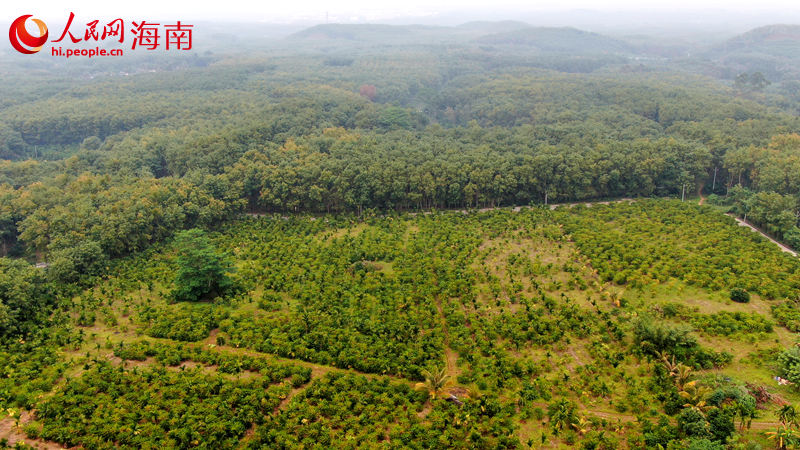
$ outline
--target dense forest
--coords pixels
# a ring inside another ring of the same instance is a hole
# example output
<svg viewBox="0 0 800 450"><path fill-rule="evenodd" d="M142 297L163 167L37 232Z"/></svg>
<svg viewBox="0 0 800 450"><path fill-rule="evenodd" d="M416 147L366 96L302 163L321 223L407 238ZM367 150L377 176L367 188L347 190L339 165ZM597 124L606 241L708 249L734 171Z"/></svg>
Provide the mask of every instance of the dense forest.
<svg viewBox="0 0 800 450"><path fill-rule="evenodd" d="M799 384L800 260L736 222L738 218L791 248L800 249L800 89L794 26L767 26L713 45L697 45L696 57L631 38L512 22L474 22L459 26L321 25L279 37L254 38L235 53L223 37L186 56L132 55L119 63L36 60L0 54L0 405L0 446L52 445L87 448L571 448L751 449L800 447Z"/></svg>

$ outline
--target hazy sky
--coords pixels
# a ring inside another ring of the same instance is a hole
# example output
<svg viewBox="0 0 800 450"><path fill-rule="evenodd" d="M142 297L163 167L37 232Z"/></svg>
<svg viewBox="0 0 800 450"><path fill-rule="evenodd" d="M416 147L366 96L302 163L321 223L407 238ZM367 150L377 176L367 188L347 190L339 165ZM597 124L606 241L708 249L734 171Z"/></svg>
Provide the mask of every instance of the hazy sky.
<svg viewBox="0 0 800 450"><path fill-rule="evenodd" d="M129 0L125 1L91 0L86 1L40 0L33 2L14 2L7 0L0 0L0 20L9 21L23 14L32 14L47 21L64 22L71 10L78 16L89 20L113 17L121 17L131 20L143 19L198 20L245 20L279 22L304 21L325 22L326 13L330 19L340 22L378 21L401 17L424 17L447 13L468 13L481 10L508 11L516 10L529 14L580 9L611 11L644 9L665 11L722 9L735 13L769 11L777 18L781 18L781 12L791 12L790 16L796 16L800 10L800 4L795 0L680 0L645 2L633 0L612 0L600 1L578 0L536 1L504 0L395 0L382 2L378 0L342 0L334 1L312 0L264 1L240 0L225 0L220 2L152 0Z"/></svg>

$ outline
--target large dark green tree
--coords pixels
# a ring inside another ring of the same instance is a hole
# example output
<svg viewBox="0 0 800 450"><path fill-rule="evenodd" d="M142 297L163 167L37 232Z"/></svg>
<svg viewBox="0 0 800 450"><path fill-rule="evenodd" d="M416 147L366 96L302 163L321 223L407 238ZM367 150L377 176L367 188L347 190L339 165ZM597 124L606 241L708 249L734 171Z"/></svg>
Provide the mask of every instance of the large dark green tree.
<svg viewBox="0 0 800 450"><path fill-rule="evenodd" d="M43 285L41 271L23 261L14 259L0 258L0 336L22 334L28 331L30 325L40 316L49 300L49 296Z"/></svg>
<svg viewBox="0 0 800 450"><path fill-rule="evenodd" d="M234 269L225 255L217 251L203 231L195 228L178 233L175 242L178 252L177 262L178 268L172 297L176 301L198 301L207 300L226 295L232 291L235 285L234 281L229 276Z"/></svg>

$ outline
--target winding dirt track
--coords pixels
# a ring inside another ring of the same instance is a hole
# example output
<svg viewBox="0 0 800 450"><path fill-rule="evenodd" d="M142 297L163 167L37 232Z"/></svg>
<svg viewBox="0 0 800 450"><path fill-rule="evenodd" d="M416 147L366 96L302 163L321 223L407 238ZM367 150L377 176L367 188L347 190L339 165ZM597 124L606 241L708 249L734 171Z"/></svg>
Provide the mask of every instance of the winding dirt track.
<svg viewBox="0 0 800 450"><path fill-rule="evenodd" d="M737 217L732 214L726 214L734 218L740 227L741 226L746 227L758 233L765 238L779 247L782 251L790 254L796 257L798 256L797 252L788 247L772 238L765 233L761 230L753 225Z"/></svg>

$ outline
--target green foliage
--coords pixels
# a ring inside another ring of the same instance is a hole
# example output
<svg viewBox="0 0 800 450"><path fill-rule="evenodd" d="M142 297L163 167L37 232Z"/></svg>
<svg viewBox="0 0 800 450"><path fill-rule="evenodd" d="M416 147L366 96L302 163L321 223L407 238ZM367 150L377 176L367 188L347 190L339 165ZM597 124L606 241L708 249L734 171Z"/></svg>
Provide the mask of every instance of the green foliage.
<svg viewBox="0 0 800 450"><path fill-rule="evenodd" d="M730 292L730 299L735 302L740 303L749 303L750 299L750 295L746 290L738 288L732 288Z"/></svg>
<svg viewBox="0 0 800 450"><path fill-rule="evenodd" d="M749 394L743 387L728 385L715 389L708 399L708 404L718 407L725 405L731 402L736 402L743 401L748 404L752 398ZM749 400L742 400L747 399Z"/></svg>
<svg viewBox="0 0 800 450"><path fill-rule="evenodd" d="M165 238L177 229L194 225L210 224L226 215L226 206L201 189L196 189L187 181L171 179L140 179L120 185L114 184L108 176L86 175L75 177L66 176L59 179L59 184L35 184L18 197L16 206L22 210L25 217L18 222L19 237L38 250L68 248L84 240L96 241L107 255L116 256L143 249L153 242Z"/></svg>
<svg viewBox="0 0 800 450"><path fill-rule="evenodd" d="M738 215L743 216L761 226L769 233L793 245L797 244L798 206L798 197L800 193L797 182L798 158L800 154L800 134L783 134L774 136L764 148L742 148L725 155L726 163L738 176L739 185L729 190L733 203L733 209ZM750 182L749 189L744 185L748 178Z"/></svg>
<svg viewBox="0 0 800 450"><path fill-rule="evenodd" d="M574 423L577 423L576 404L566 399L561 398L556 401L549 404L547 412L550 420L550 424L555 434L571 429Z"/></svg>
<svg viewBox="0 0 800 450"><path fill-rule="evenodd" d="M757 313L732 312L724 311L717 313L703 315L699 314L695 315L690 319L692 324L699 330L706 334L712 335L733 336L738 334L761 333L771 333L773 330L773 323Z"/></svg>
<svg viewBox="0 0 800 450"><path fill-rule="evenodd" d="M99 275L105 270L107 262L107 257L98 243L90 240L86 240L79 243L72 247L68 247L60 250L56 250L51 253L51 258L47 270L47 274L57 282L68 283L77 281L83 277L89 277Z"/></svg>
<svg viewBox="0 0 800 450"><path fill-rule="evenodd" d="M772 82L767 80L761 72L745 73L743 72L736 76L734 81L734 85L737 89L745 91L749 90L756 91L761 91Z"/></svg>
<svg viewBox="0 0 800 450"><path fill-rule="evenodd" d="M250 426L263 423L290 388L285 385L271 386L269 380L230 381L219 375L208 375L200 370L187 370L176 372L160 369L127 371L105 364L99 364L68 382L65 386L38 407L39 418L43 419L42 438L56 441L68 446L82 446L88 448L109 448L115 446L138 448L149 446L172 447L190 447L202 444L220 448L234 447Z"/></svg>
<svg viewBox="0 0 800 450"><path fill-rule="evenodd" d="M538 379L528 382L523 383L523 386L519 394L519 404L523 407L539 399L547 401L551 400L551 384L546 379L538 378Z"/></svg>
<svg viewBox="0 0 800 450"><path fill-rule="evenodd" d="M752 419L756 417L757 402L753 396L748 394L749 395L744 395L735 401L734 406L734 412L739 419L741 424L740 428L750 427Z"/></svg>
<svg viewBox="0 0 800 450"><path fill-rule="evenodd" d="M699 308L691 309L680 303L668 302L651 308L658 316L669 319L676 318L692 324L698 332L709 335L736 337L742 337L746 335L771 333L773 329L773 323L758 313L752 313L724 311L708 314L699 313Z"/></svg>
<svg viewBox="0 0 800 450"><path fill-rule="evenodd" d="M725 442L736 430L734 419L736 412L735 408L727 407L723 407L721 408L712 408L707 414L707 418L710 428L711 436L712 434L714 440L721 442Z"/></svg>
<svg viewBox="0 0 800 450"><path fill-rule="evenodd" d="M677 417L678 427L683 436L694 438L710 438L712 435L709 424L706 420L705 416L698 410L691 408L686 408L681 411Z"/></svg>
<svg viewBox="0 0 800 450"><path fill-rule="evenodd" d="M44 281L41 270L34 267L23 261L4 258L0 258L0 336L23 334L30 331L33 326L44 319L41 315L47 313L47 307L52 301L52 295Z"/></svg>
<svg viewBox="0 0 800 450"><path fill-rule="evenodd" d="M3 342L3 347L0 351L0 408L18 408L33 409L38 403L43 395L51 391L64 374L69 366L68 362L62 359L58 353L58 347L71 341L62 330L53 328L46 330L47 337L41 336L33 337L23 341L17 340Z"/></svg>
<svg viewBox="0 0 800 450"><path fill-rule="evenodd" d="M786 426L797 425L798 416L795 408L791 405L783 405L777 414L782 424Z"/></svg>
<svg viewBox="0 0 800 450"><path fill-rule="evenodd" d="M121 343L114 347L114 355L125 360L143 361L150 357L167 366L177 366L186 361L190 361L202 364L208 367L215 366L221 373L236 374L246 371L257 373L272 384L291 377L298 377L298 386L310 381L311 373L310 369L291 364L275 362L265 357L261 357L245 355L232 355L219 351L206 350L195 346L191 346L160 343L151 343L147 341L141 341L128 344Z"/></svg>
<svg viewBox="0 0 800 450"><path fill-rule="evenodd" d="M787 301L771 306L771 313L778 323L793 332L800 332L800 307L799 309L796 301L787 300Z"/></svg>
<svg viewBox="0 0 800 450"><path fill-rule="evenodd" d="M698 439L694 439L690 439L684 444L687 446L683 447L687 450L723 450L726 448L722 443L704 438Z"/></svg>
<svg viewBox="0 0 800 450"><path fill-rule="evenodd" d="M87 371L51 396L43 396L60 377L57 366L34 376L35 364L19 387L5 384L15 403L49 411L32 432L49 440L88 447L102 447L100 439L120 439L120 446L180 446L203 438L223 448L234 446L372 445L376 443L436 447L499 448L519 446L514 429L524 420L536 425L547 416L543 429L578 447L609 448L625 444L609 425L582 413L585 402L610 403L623 415L629 411L678 412L689 400L679 396L674 375L662 367L662 352L696 370L726 365L732 356L702 347L689 327L670 324L678 319L705 333L725 337L769 332L771 323L757 314L722 311L708 315L678 303L656 303L651 309L658 319L651 319L634 296L603 294L615 290L594 277L595 256L579 254L559 224L570 218L564 212L535 207L517 212L505 210L468 214L452 212L423 215L291 217L245 218L202 238L201 249L230 248L229 263L239 267L235 277L250 291L213 302L173 302L163 298L179 260L174 243L162 243L147 251L113 263L103 280L63 303L75 321L114 331L121 325L105 325L109 313L134 330L161 339L132 342L127 334L107 340L104 346L124 361L118 367L93 365L94 355L70 363ZM703 384L717 389L708 397L701 391L688 410L706 412L702 422L681 411L677 424L645 425L641 436L629 433L630 442L676 449L695 438L722 441L729 435L731 424L750 421L754 411L753 397L703 379ZM208 384L240 391L258 412L253 416L193 409L223 402L213 392L197 400L187 386ZM434 399L411 388L424 378L426 367L438 367L451 378ZM311 377L311 370L258 352L311 361L322 376ZM216 328L218 348L208 343L182 344L166 341L201 341ZM224 423L230 431L211 431L202 423ZM97 336L85 347L104 354ZM656 202L647 210L653 218L664 212ZM75 403L90 395L98 396L83 409ZM121 419L101 425L101 413ZM252 428L255 434L245 440L239 430ZM641 355L653 356L653 364L641 364ZM120 437L129 430L141 430L139 435ZM368 379L350 370L372 373ZM585 211L574 209L575 217L582 218ZM159 418L133 414L140 410Z"/></svg>
<svg viewBox="0 0 800 450"><path fill-rule="evenodd" d="M748 218L752 221L757 224L763 225L767 232L776 236L782 238L794 228L796 227L798 219L796 215L797 207L797 199L790 195L782 195L776 192L758 192L749 199L748 212Z"/></svg>
<svg viewBox="0 0 800 450"><path fill-rule="evenodd" d="M661 415L656 424L650 420L644 420L640 422L641 432L643 439L643 443L649 448L656 448L660 446L665 449L670 442L678 438L679 431L677 427L671 424L668 416ZM687 417L687 421L693 418Z"/></svg>
<svg viewBox="0 0 800 450"><path fill-rule="evenodd" d="M800 347L793 346L787 349L777 357L777 361L779 365L778 370L778 375L794 383L800 383Z"/></svg>
<svg viewBox="0 0 800 450"><path fill-rule="evenodd" d="M732 226L732 220L711 209L664 200L640 200L629 204L601 205L579 209L577 214L565 214L563 218L566 228L582 252L593 259L593 265L603 279L638 288L655 282L677 279L689 284L716 290L721 290L736 286L770 299L792 297L800 290L800 262L749 230Z"/></svg>
<svg viewBox="0 0 800 450"><path fill-rule="evenodd" d="M732 355L724 352L716 352L702 348L698 343L697 338L691 334L691 329L683 325L671 326L644 317L637 322L633 331L635 340L634 344L644 353L653 357L664 354L673 355L685 364L701 368L707 368L724 365L732 360Z"/></svg>
<svg viewBox="0 0 800 450"><path fill-rule="evenodd" d="M267 311L277 311L281 309L284 305L285 301L281 295L273 291L265 291L261 296L261 297L258 301L258 307Z"/></svg>
<svg viewBox="0 0 800 450"><path fill-rule="evenodd" d="M176 301L196 301L207 300L228 295L234 288L234 283L229 275L233 270L232 264L214 248L204 233L198 229L192 229L177 233L175 240L175 246L178 252L177 261L178 268L175 280L175 287L171 294L172 298Z"/></svg>
<svg viewBox="0 0 800 450"><path fill-rule="evenodd" d="M220 326L221 322L230 315L223 307L207 304L197 305L174 305L162 308L144 308L139 315L139 320L148 326L146 333L153 337L172 339L182 341L198 341L206 338L211 330Z"/></svg>
<svg viewBox="0 0 800 450"><path fill-rule="evenodd" d="M403 238L407 223L382 219L378 225L352 235L332 237L332 225L297 219L287 221L271 220L240 222L224 240L239 247L239 257L248 262L239 275L276 293L285 293L292 301L273 313L265 315L235 314L221 324L221 330L229 335L229 344L345 368L352 367L365 372L402 374L422 380L421 370L442 351L442 336L437 324L435 307L429 299L435 295L463 288L448 281L455 276L453 262L430 258L443 244L435 240L444 231L435 229L441 220L421 224L425 230L404 247ZM392 265L393 271L361 270L366 261ZM432 279L433 263L442 270ZM454 225L446 228L447 234L456 230ZM468 248L451 249L454 253Z"/></svg>
<svg viewBox="0 0 800 450"><path fill-rule="evenodd" d="M783 238L786 244L791 247L795 249L800 249L800 227L796 226L793 226L784 233Z"/></svg>
<svg viewBox="0 0 800 450"><path fill-rule="evenodd" d="M462 407L438 399L424 421L418 417L427 397L425 393L415 391L405 384L391 382L386 379L371 379L358 375L330 373L318 380L314 380L308 388L293 399L283 414L269 419L265 425L257 429L257 438L252 447L293 447L318 445L327 446L345 445L355 447L369 446L391 441L394 445L459 448L516 448L519 444L513 434L514 428L508 419L511 409L501 404L496 398L464 399Z"/></svg>

